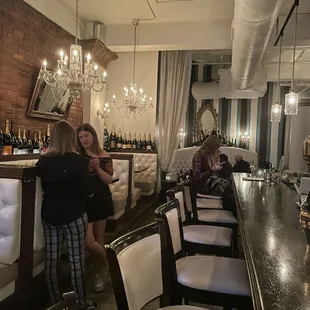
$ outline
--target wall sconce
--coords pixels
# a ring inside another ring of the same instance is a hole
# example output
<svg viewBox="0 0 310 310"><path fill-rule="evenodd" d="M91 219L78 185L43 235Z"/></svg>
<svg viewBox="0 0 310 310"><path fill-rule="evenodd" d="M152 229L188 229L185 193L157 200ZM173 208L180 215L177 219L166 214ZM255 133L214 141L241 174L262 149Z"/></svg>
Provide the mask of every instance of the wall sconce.
<svg viewBox="0 0 310 310"><path fill-rule="evenodd" d="M101 116L102 119L104 119L108 118L110 111L109 104L107 103L105 103L103 111L97 110L97 116Z"/></svg>
<svg viewBox="0 0 310 310"><path fill-rule="evenodd" d="M249 144L250 140L250 137L248 133L247 132L240 135L240 140L239 147L246 149Z"/></svg>
<svg viewBox="0 0 310 310"><path fill-rule="evenodd" d="M284 114L287 115L297 115L298 113L298 93L292 92L294 91L290 91L289 93L285 95L285 105Z"/></svg>
<svg viewBox="0 0 310 310"><path fill-rule="evenodd" d="M281 121L282 107L277 101L276 103L272 105L271 110L271 122L279 122Z"/></svg>

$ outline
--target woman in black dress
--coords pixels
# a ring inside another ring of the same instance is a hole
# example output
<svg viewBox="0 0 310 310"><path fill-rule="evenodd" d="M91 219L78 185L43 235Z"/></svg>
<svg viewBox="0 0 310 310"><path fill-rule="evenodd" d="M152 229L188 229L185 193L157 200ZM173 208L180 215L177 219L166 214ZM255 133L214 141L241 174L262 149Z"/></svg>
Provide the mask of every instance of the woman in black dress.
<svg viewBox="0 0 310 310"><path fill-rule="evenodd" d="M111 191L108 185L112 182L113 168L112 161L108 153L103 150L99 145L98 137L94 128L89 124L83 124L77 129L79 154L89 161L89 171L94 189L94 196L89 201L87 209L88 220L87 241L87 246L90 251L97 256L105 266L105 271L107 267L106 254L104 248L104 233L106 225L106 221L109 216L113 215L114 211ZM102 291L105 283L99 273L96 276L94 283L94 290L98 292Z"/></svg>

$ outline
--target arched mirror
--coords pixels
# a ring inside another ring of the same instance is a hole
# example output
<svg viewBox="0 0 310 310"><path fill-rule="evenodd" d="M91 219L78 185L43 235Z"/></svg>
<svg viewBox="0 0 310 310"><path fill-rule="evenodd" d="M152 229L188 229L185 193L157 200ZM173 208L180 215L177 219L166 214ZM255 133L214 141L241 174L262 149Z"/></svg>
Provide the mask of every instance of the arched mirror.
<svg viewBox="0 0 310 310"><path fill-rule="evenodd" d="M202 130L204 133L208 133L213 130L218 131L218 125L219 121L218 118L218 114L211 103L206 103L208 104L203 104L197 113L196 117L195 130L196 134L200 134Z"/></svg>

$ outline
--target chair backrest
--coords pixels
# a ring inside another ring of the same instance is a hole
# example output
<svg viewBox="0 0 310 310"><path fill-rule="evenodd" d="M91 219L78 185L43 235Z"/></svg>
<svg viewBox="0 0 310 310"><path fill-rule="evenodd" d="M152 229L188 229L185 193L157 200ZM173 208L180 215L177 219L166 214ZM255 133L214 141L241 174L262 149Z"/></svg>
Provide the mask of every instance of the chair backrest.
<svg viewBox="0 0 310 310"><path fill-rule="evenodd" d="M181 219L183 224L186 220L186 204L184 194L184 186L180 184L179 185L167 191L167 201L169 201L173 199L177 199L179 203Z"/></svg>
<svg viewBox="0 0 310 310"><path fill-rule="evenodd" d="M192 169L190 169L189 186L190 197L192 210L194 220L195 218L196 220L198 216L197 213L197 192L193 181L194 179L193 173Z"/></svg>
<svg viewBox="0 0 310 310"><path fill-rule="evenodd" d="M161 297L161 304L163 304L166 296L164 293L167 292L166 287L166 282L163 276L162 263L162 252L165 246L164 242L159 232L163 224L157 224L153 223L125 235L106 246L107 257L110 270L111 278L117 305L119 310L140 310L148 303L159 296Z"/></svg>
<svg viewBox="0 0 310 310"><path fill-rule="evenodd" d="M192 204L191 199L190 184L190 180L187 180L187 181L183 183L184 190L184 194L185 204L187 212L191 214L192 212Z"/></svg>
<svg viewBox="0 0 310 310"><path fill-rule="evenodd" d="M183 236L183 232L181 218L179 208L179 203L177 199L174 199L164 204L155 210L155 214L157 219L163 221L165 229L163 231L165 232L165 236L167 243L168 252L171 251L175 257L182 256L183 254L183 243L184 241ZM171 247L171 249L168 248Z"/></svg>

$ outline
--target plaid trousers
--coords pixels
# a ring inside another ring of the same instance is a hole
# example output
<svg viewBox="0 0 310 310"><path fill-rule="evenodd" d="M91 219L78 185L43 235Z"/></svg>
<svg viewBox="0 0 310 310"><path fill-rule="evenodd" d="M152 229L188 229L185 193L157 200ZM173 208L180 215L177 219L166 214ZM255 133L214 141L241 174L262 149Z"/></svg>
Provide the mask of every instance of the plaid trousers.
<svg viewBox="0 0 310 310"><path fill-rule="evenodd" d="M85 251L86 243L87 221L87 217L86 213L78 219L66 225L52 225L43 221L43 225L45 240L46 251L45 276L48 290L51 300L54 304L61 300L61 296L59 290L59 265L63 243L66 239L68 250L71 272L71 281L78 300L79 304L82 309L86 308L85 270Z"/></svg>

